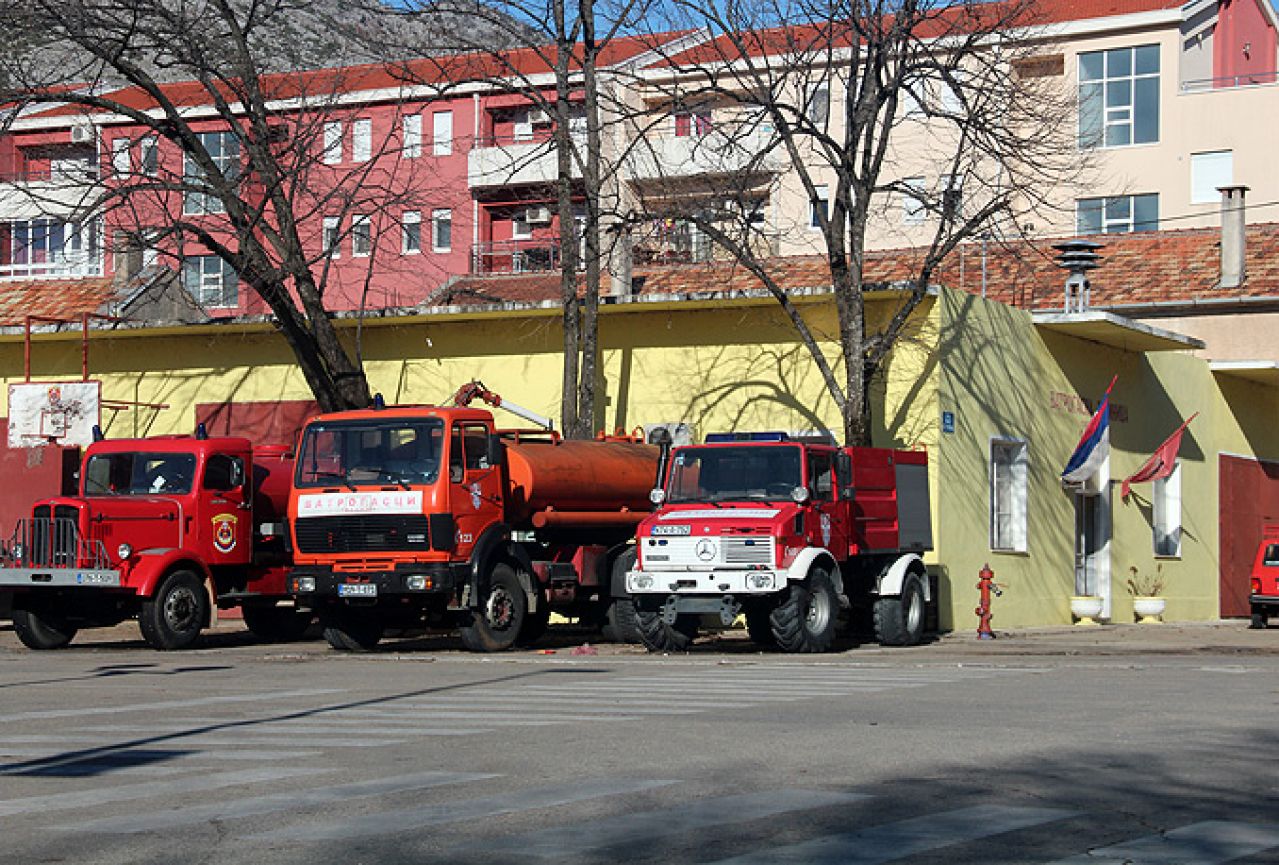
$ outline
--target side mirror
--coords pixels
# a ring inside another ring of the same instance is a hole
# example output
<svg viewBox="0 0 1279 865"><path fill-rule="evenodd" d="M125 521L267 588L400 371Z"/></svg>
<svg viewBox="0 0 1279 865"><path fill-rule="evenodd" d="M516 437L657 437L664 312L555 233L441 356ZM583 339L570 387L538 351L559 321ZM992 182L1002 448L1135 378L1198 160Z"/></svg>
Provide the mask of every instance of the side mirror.
<svg viewBox="0 0 1279 865"><path fill-rule="evenodd" d="M489 434L487 441L487 459L489 467L498 467L503 465L505 461L505 446L500 436L496 434Z"/></svg>
<svg viewBox="0 0 1279 865"><path fill-rule="evenodd" d="M245 481L245 475L243 462L237 459L233 461L229 475L229 483L232 490L241 487Z"/></svg>

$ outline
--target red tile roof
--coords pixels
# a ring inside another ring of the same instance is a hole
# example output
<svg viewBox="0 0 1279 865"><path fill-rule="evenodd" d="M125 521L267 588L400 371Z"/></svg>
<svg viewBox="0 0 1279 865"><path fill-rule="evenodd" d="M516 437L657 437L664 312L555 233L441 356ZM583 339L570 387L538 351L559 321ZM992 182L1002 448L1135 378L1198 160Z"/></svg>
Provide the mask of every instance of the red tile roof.
<svg viewBox="0 0 1279 865"><path fill-rule="evenodd" d="M96 313L115 297L111 277L59 280L26 280L0 283L0 326L22 326L26 316L39 316L78 322L82 313Z"/></svg>

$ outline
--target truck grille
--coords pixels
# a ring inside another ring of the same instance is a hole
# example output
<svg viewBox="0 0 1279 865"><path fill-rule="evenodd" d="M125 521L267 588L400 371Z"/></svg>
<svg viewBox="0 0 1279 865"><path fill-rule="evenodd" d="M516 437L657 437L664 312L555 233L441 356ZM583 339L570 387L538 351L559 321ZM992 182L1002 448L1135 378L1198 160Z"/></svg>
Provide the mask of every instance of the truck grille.
<svg viewBox="0 0 1279 865"><path fill-rule="evenodd" d="M644 539L642 550L645 570L700 569L757 565L772 567L774 563L774 538L765 536L743 537L710 536L706 537L683 537L655 538L657 545L651 545ZM698 547L708 540L714 545L714 553L706 559L698 555Z"/></svg>
<svg viewBox="0 0 1279 865"><path fill-rule="evenodd" d="M385 515L365 514L303 518L295 521L295 543L298 550L305 553L346 553L416 551L429 550L428 518L421 515Z"/></svg>
<svg viewBox="0 0 1279 865"><path fill-rule="evenodd" d="M721 545L722 560L727 564L754 564L773 565L773 543L771 538L721 538Z"/></svg>

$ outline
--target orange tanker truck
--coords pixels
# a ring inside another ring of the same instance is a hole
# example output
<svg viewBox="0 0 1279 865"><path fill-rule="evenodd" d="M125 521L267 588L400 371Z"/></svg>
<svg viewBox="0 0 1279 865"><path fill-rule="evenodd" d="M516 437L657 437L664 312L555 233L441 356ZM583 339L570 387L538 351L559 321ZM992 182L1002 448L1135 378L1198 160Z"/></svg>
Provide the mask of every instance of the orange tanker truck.
<svg viewBox="0 0 1279 865"><path fill-rule="evenodd" d="M659 450L627 436L568 442L549 430L550 421L506 401L475 382L460 389L450 406L383 407L379 398L372 409L327 414L310 419L302 431L289 513L295 565L288 585L299 607L319 613L329 645L342 650L371 650L387 629L458 628L465 646L474 651L497 651L534 642L545 630L551 610L597 620L618 637L633 638L633 611L624 595L625 574L632 564L635 527L649 510ZM469 407L476 399L514 412L543 426L541 430L499 431L489 410Z"/></svg>

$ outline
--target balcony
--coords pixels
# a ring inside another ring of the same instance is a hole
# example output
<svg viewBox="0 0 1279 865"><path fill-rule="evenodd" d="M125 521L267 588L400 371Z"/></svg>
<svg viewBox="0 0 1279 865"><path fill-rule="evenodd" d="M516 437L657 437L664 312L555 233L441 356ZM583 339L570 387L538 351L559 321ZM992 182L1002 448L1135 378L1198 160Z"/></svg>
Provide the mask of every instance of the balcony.
<svg viewBox="0 0 1279 865"><path fill-rule="evenodd" d="M1225 89L1231 89L1244 87L1275 84L1279 79L1279 72L1272 71L1239 74L1231 76L1187 80L1182 82L1180 86L1183 93L1194 93Z"/></svg>
<svg viewBox="0 0 1279 865"><path fill-rule="evenodd" d="M559 239L549 239L496 241L473 244L471 259L471 273L476 274L512 274L559 271L561 261Z"/></svg>
<svg viewBox="0 0 1279 865"><path fill-rule="evenodd" d="M100 240L102 228L96 221L79 224L42 217L28 220L22 219L0 222L0 280L43 278L70 278L102 276L105 270Z"/></svg>
<svg viewBox="0 0 1279 865"><path fill-rule="evenodd" d="M731 136L717 129L701 136L655 137L637 142L626 163L630 179L638 182L669 179L733 175L745 172L749 174L774 173L783 169L784 162L779 151L768 149L774 145L773 136L757 131Z"/></svg>
<svg viewBox="0 0 1279 865"><path fill-rule="evenodd" d="M104 275L102 254L78 254L57 257L49 261L23 262L0 262L0 280L36 279L55 279L99 277Z"/></svg>
<svg viewBox="0 0 1279 865"><path fill-rule="evenodd" d="M532 136L509 136L480 138L468 155L468 181L470 188L492 188L514 185L551 183L557 178L558 170L556 148L549 132L537 129ZM572 137L578 146L584 146L586 136L575 132ZM572 168L572 177L579 178L580 174L575 163Z"/></svg>
<svg viewBox="0 0 1279 865"><path fill-rule="evenodd" d="M77 161L73 163L56 164L52 167L0 170L0 218L31 218L48 214L68 214L86 205L99 190L99 178L96 163Z"/></svg>

